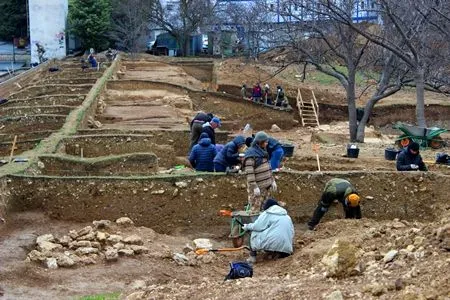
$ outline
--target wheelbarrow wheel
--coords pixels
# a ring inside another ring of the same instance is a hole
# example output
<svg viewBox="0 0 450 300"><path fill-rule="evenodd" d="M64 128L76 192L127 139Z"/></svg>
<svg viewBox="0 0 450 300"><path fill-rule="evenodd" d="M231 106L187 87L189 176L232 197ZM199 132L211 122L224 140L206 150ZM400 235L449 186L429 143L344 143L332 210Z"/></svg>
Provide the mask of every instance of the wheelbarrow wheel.
<svg viewBox="0 0 450 300"><path fill-rule="evenodd" d="M440 136L435 137L434 139L430 140L429 145L431 148L435 149L439 149L443 147L444 146L444 142Z"/></svg>
<svg viewBox="0 0 450 300"><path fill-rule="evenodd" d="M239 236L241 237L233 237L232 239L232 243L234 248L237 248L242 246L244 242L244 236Z"/></svg>
<svg viewBox="0 0 450 300"><path fill-rule="evenodd" d="M411 143L411 139L409 138L404 138L402 139L397 141L397 146L398 144L399 148L405 148Z"/></svg>

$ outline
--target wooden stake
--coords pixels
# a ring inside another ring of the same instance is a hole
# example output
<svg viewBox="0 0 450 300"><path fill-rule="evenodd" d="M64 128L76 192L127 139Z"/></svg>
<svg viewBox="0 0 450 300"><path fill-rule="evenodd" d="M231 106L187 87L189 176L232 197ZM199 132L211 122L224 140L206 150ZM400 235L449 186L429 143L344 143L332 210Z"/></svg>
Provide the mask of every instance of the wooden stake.
<svg viewBox="0 0 450 300"><path fill-rule="evenodd" d="M321 172L320 165L319 154L316 154L317 164L318 168L318 172Z"/></svg>
<svg viewBox="0 0 450 300"><path fill-rule="evenodd" d="M318 144L313 144L312 147L313 152L316 153L316 157L318 169L318 172L321 172L319 156L320 145Z"/></svg>
<svg viewBox="0 0 450 300"><path fill-rule="evenodd" d="M15 147L17 140L17 135L14 136L13 144L11 150L9 162L12 162L12 158L14 153Z"/></svg>
<svg viewBox="0 0 450 300"><path fill-rule="evenodd" d="M81 148L80 153L81 158L83 158L83 148Z"/></svg>

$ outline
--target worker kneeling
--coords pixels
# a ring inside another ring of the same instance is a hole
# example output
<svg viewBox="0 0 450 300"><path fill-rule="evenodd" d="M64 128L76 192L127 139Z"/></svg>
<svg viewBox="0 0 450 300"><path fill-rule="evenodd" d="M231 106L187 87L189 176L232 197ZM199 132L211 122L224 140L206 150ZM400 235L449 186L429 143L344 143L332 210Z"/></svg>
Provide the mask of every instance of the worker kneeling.
<svg viewBox="0 0 450 300"><path fill-rule="evenodd" d="M263 211L254 223L246 224L242 227L245 231L251 231L250 246L251 249L250 256L246 261L250 263L255 263L257 251L262 251L269 252L275 258L283 258L293 254L293 249L294 227L290 217L285 209L279 205L277 201L272 199L268 199L263 206Z"/></svg>
<svg viewBox="0 0 450 300"><path fill-rule="evenodd" d="M353 218L360 219L361 217L360 198L356 190L349 181L342 179L338 178L334 178L327 182L317 207L314 212L313 216L308 223L308 228L313 231L315 227L328 210L334 200L338 200L343 206L345 214L345 218Z"/></svg>

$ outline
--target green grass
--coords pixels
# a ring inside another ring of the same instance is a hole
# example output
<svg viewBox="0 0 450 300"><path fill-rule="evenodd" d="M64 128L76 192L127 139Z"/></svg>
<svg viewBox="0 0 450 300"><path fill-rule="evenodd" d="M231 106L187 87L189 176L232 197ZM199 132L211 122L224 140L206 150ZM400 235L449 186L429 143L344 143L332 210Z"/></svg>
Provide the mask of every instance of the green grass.
<svg viewBox="0 0 450 300"><path fill-rule="evenodd" d="M101 294L85 296L77 299L79 300L115 300L119 299L120 293L118 292L114 292L116 293Z"/></svg>
<svg viewBox="0 0 450 300"><path fill-rule="evenodd" d="M306 80L311 80L323 85L340 84L339 80L334 77L330 76L317 70L307 75ZM370 78L378 78L377 74L373 72L366 74L362 72L358 72L356 75L356 83L359 85L367 83L365 82ZM339 71L347 75L347 71L346 67L342 66L336 66L335 68Z"/></svg>

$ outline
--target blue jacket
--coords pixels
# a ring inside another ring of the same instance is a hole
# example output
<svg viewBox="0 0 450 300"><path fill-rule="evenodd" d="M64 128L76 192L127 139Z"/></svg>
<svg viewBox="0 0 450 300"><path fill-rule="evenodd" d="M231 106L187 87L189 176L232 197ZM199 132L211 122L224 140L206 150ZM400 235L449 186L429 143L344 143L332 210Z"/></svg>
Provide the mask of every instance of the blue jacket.
<svg viewBox="0 0 450 300"><path fill-rule="evenodd" d="M245 229L251 231L251 238L250 243L252 250L256 251L260 250L281 252L285 253L292 254L293 250L294 227L291 219L284 208L277 205L274 205L262 212L254 223L246 224Z"/></svg>
<svg viewBox="0 0 450 300"><path fill-rule="evenodd" d="M231 142L227 143L221 151L216 155L214 159L214 163L218 163L222 165L227 167L231 167L240 163L238 150L241 146L245 144L245 138L242 136L236 136Z"/></svg>
<svg viewBox="0 0 450 300"><path fill-rule="evenodd" d="M267 149L266 149L269 155L269 158L271 158L274 151L280 147L281 147L281 143L277 140L271 137L269 137L268 142Z"/></svg>
<svg viewBox="0 0 450 300"><path fill-rule="evenodd" d="M198 171L214 172L214 165L213 160L217 153L215 146L211 142L210 138L204 137L200 139L198 144L193 147L189 157L189 160L193 168L194 168Z"/></svg>

